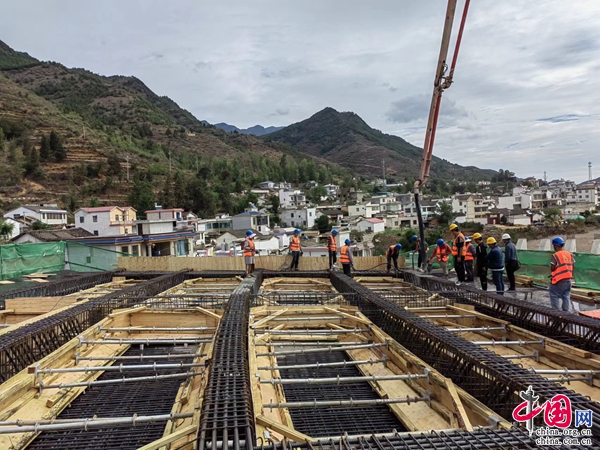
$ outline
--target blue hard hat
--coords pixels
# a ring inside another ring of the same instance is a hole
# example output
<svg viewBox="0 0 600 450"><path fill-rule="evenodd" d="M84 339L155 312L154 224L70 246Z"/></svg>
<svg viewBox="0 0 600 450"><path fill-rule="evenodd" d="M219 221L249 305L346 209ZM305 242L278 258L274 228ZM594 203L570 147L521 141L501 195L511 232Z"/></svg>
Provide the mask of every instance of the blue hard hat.
<svg viewBox="0 0 600 450"><path fill-rule="evenodd" d="M418 236L417 235L413 235L412 238L413 241L417 241L418 240Z"/></svg>
<svg viewBox="0 0 600 450"><path fill-rule="evenodd" d="M252 236L250 235L254 234L252 230L247 230L246 232L246 236Z"/></svg>
<svg viewBox="0 0 600 450"><path fill-rule="evenodd" d="M346 239L345 242L346 245L350 245L351 244L351 240L350 239Z"/></svg>
<svg viewBox="0 0 600 450"><path fill-rule="evenodd" d="M337 235L338 234L338 230L334 229L332 230L332 234Z"/></svg>
<svg viewBox="0 0 600 450"><path fill-rule="evenodd" d="M396 249L400 250L402 249L402 245L400 244L396 244Z"/></svg>
<svg viewBox="0 0 600 450"><path fill-rule="evenodd" d="M301 230L297 229L295 229L294 232L294 234L300 234L301 232Z"/></svg>
<svg viewBox="0 0 600 450"><path fill-rule="evenodd" d="M440 238L439 240L438 238L437 245L441 247L442 246L446 243L445 242L444 240Z"/></svg>
<svg viewBox="0 0 600 450"><path fill-rule="evenodd" d="M560 237L555 237L554 239L553 237L552 244L554 246L561 246L565 244L565 241Z"/></svg>

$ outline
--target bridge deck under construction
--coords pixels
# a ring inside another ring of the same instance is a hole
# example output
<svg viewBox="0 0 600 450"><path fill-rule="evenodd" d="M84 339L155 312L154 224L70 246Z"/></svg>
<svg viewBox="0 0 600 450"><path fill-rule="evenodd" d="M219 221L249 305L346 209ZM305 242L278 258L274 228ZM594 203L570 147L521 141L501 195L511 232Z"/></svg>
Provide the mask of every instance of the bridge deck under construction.
<svg viewBox="0 0 600 450"><path fill-rule="evenodd" d="M118 272L93 274L4 293L0 299L8 320L16 304L33 313L0 329L0 448L25 449L234 449L273 448L422 449L537 448L535 440L512 419L512 410L522 401L518 394L531 386L542 403L557 394L567 394L574 410L592 410L593 425L580 428L582 443L600 445L600 409L598 392L600 367L600 321L486 293L407 270L393 275L372 271L355 272L353 279L336 272L259 271L254 278L243 278L242 272Z"/></svg>

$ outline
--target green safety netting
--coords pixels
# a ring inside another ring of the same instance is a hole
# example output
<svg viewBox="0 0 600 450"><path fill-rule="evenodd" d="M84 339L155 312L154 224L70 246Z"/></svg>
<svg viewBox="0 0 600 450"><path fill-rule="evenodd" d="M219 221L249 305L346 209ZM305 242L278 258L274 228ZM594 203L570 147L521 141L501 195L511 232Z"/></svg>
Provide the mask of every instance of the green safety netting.
<svg viewBox="0 0 600 450"><path fill-rule="evenodd" d="M65 242L55 242L53 243L42 243L10 244L0 245L0 280L12 279L21 277L28 274L53 272L63 270L65 265Z"/></svg>
<svg viewBox="0 0 600 450"><path fill-rule="evenodd" d="M68 268L73 271L82 271L86 272L93 271L105 271L117 269L117 258L123 256L129 256L131 255L100 247L87 245L68 241L66 244L66 256L65 261L68 265Z"/></svg>

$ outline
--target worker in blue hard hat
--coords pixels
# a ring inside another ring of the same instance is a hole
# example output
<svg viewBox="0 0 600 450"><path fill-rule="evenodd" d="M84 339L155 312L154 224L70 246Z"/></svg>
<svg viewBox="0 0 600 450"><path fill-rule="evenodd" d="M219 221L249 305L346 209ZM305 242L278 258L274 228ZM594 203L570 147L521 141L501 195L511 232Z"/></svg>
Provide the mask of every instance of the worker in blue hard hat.
<svg viewBox="0 0 600 450"><path fill-rule="evenodd" d="M334 268L337 261L337 243L336 239L338 234L338 229L332 229L331 234L327 238L327 247L329 258L329 270L332 270Z"/></svg>
<svg viewBox="0 0 600 450"><path fill-rule="evenodd" d="M402 244L396 244L390 245L386 253L387 263L387 272L389 273L391 269L392 261L394 265L395 271L398 271L398 259L400 252L402 248Z"/></svg>
<svg viewBox="0 0 600 450"><path fill-rule="evenodd" d="M300 238L301 230L295 229L293 235L290 240L289 250L291 251L292 255L292 261L290 269L298 271L299 259L301 255L302 248L301 246L301 242Z"/></svg>
<svg viewBox="0 0 600 450"><path fill-rule="evenodd" d="M550 302L553 309L559 309L559 300L563 299L561 309L567 312L570 310L570 299L575 261L572 254L564 249L565 242L563 238L559 237L554 237L552 243L555 252L552 256L551 263L551 283L549 288Z"/></svg>
<svg viewBox="0 0 600 450"><path fill-rule="evenodd" d="M255 234L251 229L246 232L246 238L244 242L243 249L244 256L246 268L246 276L252 277L254 272L255 266L255 256L256 252L254 240Z"/></svg>
<svg viewBox="0 0 600 450"><path fill-rule="evenodd" d="M444 276L448 276L448 269L447 265L450 253L452 255L452 250L448 244L441 238L437 241L436 245L427 261L427 270L430 274L433 267L433 263L437 262L442 269L444 274Z"/></svg>
<svg viewBox="0 0 600 450"><path fill-rule="evenodd" d="M351 268L354 268L353 263L353 257L351 247L350 248L351 242L350 238L345 240L345 245L341 247L340 252L340 262L343 268L343 273L348 276L351 276Z"/></svg>

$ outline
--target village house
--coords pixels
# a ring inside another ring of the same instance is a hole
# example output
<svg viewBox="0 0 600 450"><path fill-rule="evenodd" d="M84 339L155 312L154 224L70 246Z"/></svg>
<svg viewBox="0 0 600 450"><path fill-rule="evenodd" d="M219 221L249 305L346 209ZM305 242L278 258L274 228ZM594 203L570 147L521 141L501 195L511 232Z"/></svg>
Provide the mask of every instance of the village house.
<svg viewBox="0 0 600 450"><path fill-rule="evenodd" d="M367 218L362 220L361 220L356 224L355 228L359 231L367 233L377 233L385 231L385 223L382 219L374 218Z"/></svg>
<svg viewBox="0 0 600 450"><path fill-rule="evenodd" d="M15 220L24 219L28 218L32 221L38 221L45 224L59 226L67 224L67 211L58 208L57 204L40 204L38 205L24 205L5 213L3 217Z"/></svg>
<svg viewBox="0 0 600 450"><path fill-rule="evenodd" d="M104 207L99 207L81 208L74 213L75 225L90 232L96 236L115 236L133 234L137 234L137 230L134 222L137 218L136 211L133 207L106 206Z"/></svg>
<svg viewBox="0 0 600 450"><path fill-rule="evenodd" d="M317 210L316 207L304 207L302 208L285 208L280 211L282 226L286 227L287 226L294 227L311 228L315 226Z"/></svg>

